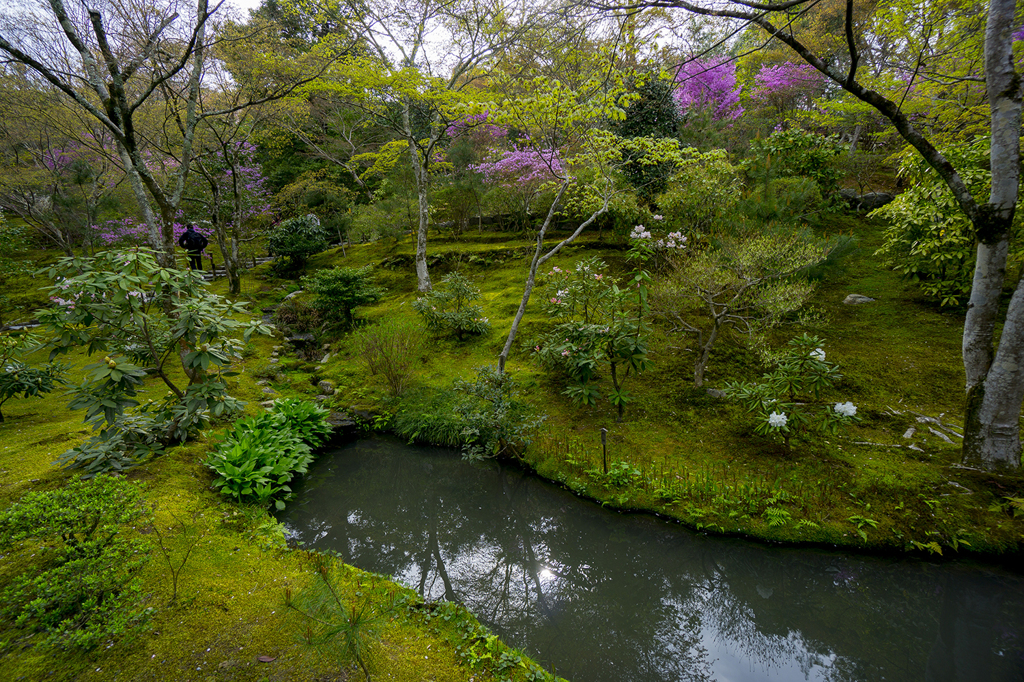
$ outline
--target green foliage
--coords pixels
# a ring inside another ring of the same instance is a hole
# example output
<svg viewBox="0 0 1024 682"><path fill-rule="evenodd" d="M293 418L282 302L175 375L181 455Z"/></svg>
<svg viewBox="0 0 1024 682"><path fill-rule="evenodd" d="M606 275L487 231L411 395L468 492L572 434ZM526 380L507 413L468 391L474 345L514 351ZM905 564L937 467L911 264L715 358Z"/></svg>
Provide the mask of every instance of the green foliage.
<svg viewBox="0 0 1024 682"><path fill-rule="evenodd" d="M522 398L520 389L510 374L488 365L476 368L477 377L472 381L456 380L453 387L459 398L455 403L454 410L463 425L462 434L463 455L469 459L481 459L513 455L518 456L531 441L531 432L543 421Z"/></svg>
<svg viewBox="0 0 1024 682"><path fill-rule="evenodd" d="M604 263L595 258L580 261L572 271L554 267L546 276L547 281L541 293L546 311L554 319L563 321L541 336L534 348L534 354L543 365L564 371L571 381L564 392L577 404L594 405L602 396L597 386L606 370L613 383L607 398L617 408L619 422L632 396L622 385L629 376L641 374L652 366L648 358L648 330L643 320L647 310L647 289L650 277L640 269L625 288L620 289L615 279L603 272Z"/></svg>
<svg viewBox="0 0 1024 682"><path fill-rule="evenodd" d="M353 595L347 594L343 583L343 566L332 557L312 553L313 573L312 582L293 597L290 590L286 593L286 606L300 618L297 631L302 642L340 664L354 660L360 667L367 682L371 681L370 672L373 650L379 642L379 630L388 614L379 611L358 591Z"/></svg>
<svg viewBox="0 0 1024 682"><path fill-rule="evenodd" d="M30 493L0 513L0 551L33 555L33 568L15 577L0 595L0 615L17 625L45 632L44 645L92 649L110 639L138 629L148 620L150 609L141 609L140 582L134 575L149 558L149 546L143 540L125 538L127 529L144 517L144 509L139 488L120 478L100 476L88 481L77 479L54 491Z"/></svg>
<svg viewBox="0 0 1024 682"><path fill-rule="evenodd" d="M275 415L283 417L285 427L296 435L304 442L313 448L319 447L328 441L333 431L332 427L328 421L329 411L314 403L296 398L286 398L275 400L270 412Z"/></svg>
<svg viewBox="0 0 1024 682"><path fill-rule="evenodd" d="M226 434L225 440L218 444L204 463L217 474L213 483L222 493L239 501L254 501L264 506L274 496L277 509L284 509L284 501L292 492L288 484L297 473L305 473L313 459L310 447L297 432L291 429L284 414L267 412L257 416L238 420Z"/></svg>
<svg viewBox="0 0 1024 682"><path fill-rule="evenodd" d="M810 317L803 311L816 285L801 275L810 268L823 262L832 249L831 244L820 241L807 231L779 230L769 226L759 230L724 237L717 242L717 248L695 249L679 260L675 270L659 282L652 294L652 305L657 314L671 321L674 330L695 336L698 348L694 360L694 386L702 386L711 353L724 332L731 329L751 337L756 345L762 344L765 332L784 323Z"/></svg>
<svg viewBox="0 0 1024 682"><path fill-rule="evenodd" d="M9 311L14 307L11 300L7 294L8 289L7 284L14 277L29 271L30 265L24 259L27 243L27 228L22 225L11 225L6 222L2 212L0 212L0 326L4 325Z"/></svg>
<svg viewBox="0 0 1024 682"><path fill-rule="evenodd" d="M65 384L64 378L67 371L67 365L59 362L51 362L42 367L34 367L21 359L35 347L35 338L29 335L15 336L11 334L1 334L0 339L0 409L7 400L18 397L40 397L53 391L56 386ZM0 422L5 421L1 410L0 411Z"/></svg>
<svg viewBox="0 0 1024 682"><path fill-rule="evenodd" d="M839 174L835 160L843 151L836 139L794 127L786 130L775 131L768 138L751 140L752 159L745 164L748 173L762 184L768 184L772 178L801 176L810 178L816 182L823 197L830 198L838 193Z"/></svg>
<svg viewBox="0 0 1024 682"><path fill-rule="evenodd" d="M894 271L919 283L924 292L944 306L956 306L966 302L972 287L975 256L974 230L970 221L963 213L949 188L933 169L915 154L906 158L900 168L900 175L907 180L908 188L888 204L872 212L871 216L885 219L888 223L882 247L876 251ZM987 138L977 138L969 143L942 151L959 172L973 196L988 196L991 181ZM1024 256L1024 246L1021 239L1024 222L1018 212L1014 220L1008 267L1019 268Z"/></svg>
<svg viewBox="0 0 1024 682"><path fill-rule="evenodd" d="M656 198L655 202L664 219L663 225L667 232L681 231L687 234L709 234L718 232L729 218L741 196L739 169L731 164L726 150L713 150L703 153L694 151L680 164L678 170L668 181L666 190Z"/></svg>
<svg viewBox="0 0 1024 682"><path fill-rule="evenodd" d="M362 328L353 336L352 344L372 375L381 374L387 383L391 396L399 396L407 389L414 375L414 363L418 360L423 348L424 337L421 325L413 320L389 315L373 325Z"/></svg>
<svg viewBox="0 0 1024 682"><path fill-rule="evenodd" d="M124 452L120 460L113 453L124 444L144 445L144 454L183 440L206 423L209 416L217 417L241 410L242 403L228 393L227 379L235 375L229 368L242 349L238 334L247 342L253 333L269 334L270 330L257 320L239 321L238 316L248 312L243 304L229 302L207 291L205 283L192 272L159 267L151 250L104 251L93 257L64 258L45 272L56 283L48 289L55 305L39 314L50 333L51 358L81 346L89 354L105 352L102 361L85 365L86 377L81 383L69 386L71 408L85 410L85 418L99 433L85 444L65 454L61 460L68 467L88 467L91 472L114 469L139 458L138 453ZM151 400L140 407L136 396L144 378L151 374L158 376L169 390L161 400ZM126 421L126 411L136 407L151 418ZM174 365L178 363L189 383L182 389ZM136 437L143 424L151 433L151 437Z"/></svg>
<svg viewBox="0 0 1024 682"><path fill-rule="evenodd" d="M755 433L766 436L781 436L788 450L792 434L816 432L835 435L841 427L860 420L855 416L857 408L848 402L829 405L822 401L822 394L830 390L841 377L836 364L826 361L821 339L805 334L789 341L789 347L777 358L774 369L764 375L762 383L728 382L726 394L742 403L747 413L756 416Z"/></svg>
<svg viewBox="0 0 1024 682"><path fill-rule="evenodd" d="M329 234L321 227L319 218L312 214L302 216L282 221L270 231L267 241L267 249L270 254L286 260L275 262L275 267L279 272L286 273L295 272L303 269L309 257L326 250L329 244Z"/></svg>
<svg viewBox="0 0 1024 682"><path fill-rule="evenodd" d="M793 177L775 178L765 184L754 186L744 198L736 204L736 211L759 222L798 223L808 221L812 213L820 210L824 203L818 184L810 177Z"/></svg>
<svg viewBox="0 0 1024 682"><path fill-rule="evenodd" d="M373 284L370 266L362 268L339 267L318 270L313 274L302 278L302 285L314 295L312 303L313 308L320 311L329 324L336 326L351 327L354 323L353 311L357 306L377 303L385 293L384 289Z"/></svg>
<svg viewBox="0 0 1024 682"><path fill-rule="evenodd" d="M460 414L456 412L455 406L458 396L452 389L421 391L409 391L403 399L390 424L391 428L396 434L413 442L418 442L450 447L461 447L464 442L464 426Z"/></svg>
<svg viewBox="0 0 1024 682"><path fill-rule="evenodd" d="M412 302L413 308L423 317L428 329L445 334L453 334L461 341L467 334L478 335L489 333L491 326L487 318L483 317L483 310L481 306L470 302L480 299L480 292L469 280L457 272L453 272L443 278L441 285Z"/></svg>

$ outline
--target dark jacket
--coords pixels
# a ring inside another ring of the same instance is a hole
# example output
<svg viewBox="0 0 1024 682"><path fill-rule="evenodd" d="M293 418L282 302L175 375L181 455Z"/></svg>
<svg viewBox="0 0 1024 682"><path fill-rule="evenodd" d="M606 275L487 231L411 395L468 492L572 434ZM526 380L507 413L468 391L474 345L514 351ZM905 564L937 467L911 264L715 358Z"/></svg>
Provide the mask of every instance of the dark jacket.
<svg viewBox="0 0 1024 682"><path fill-rule="evenodd" d="M190 227L178 238L178 245L189 252L198 253L203 251L208 244L207 238Z"/></svg>

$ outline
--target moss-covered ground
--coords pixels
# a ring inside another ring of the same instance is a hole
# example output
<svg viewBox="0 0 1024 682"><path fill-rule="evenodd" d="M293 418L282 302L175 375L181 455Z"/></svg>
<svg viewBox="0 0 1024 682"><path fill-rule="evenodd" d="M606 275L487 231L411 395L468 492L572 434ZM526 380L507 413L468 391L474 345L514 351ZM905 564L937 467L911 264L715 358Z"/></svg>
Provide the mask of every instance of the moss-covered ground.
<svg viewBox="0 0 1024 682"><path fill-rule="evenodd" d="M706 387L721 388L727 380L757 380L766 369L741 338L725 338L716 346L703 389L692 388L693 340L654 323L651 348L652 371L628 381L635 398L621 424L607 401L588 409L573 404L562 392L565 380L532 362L524 348L550 323L535 301L529 308L509 368L547 421L522 459L537 472L605 505L664 514L699 529L781 542L813 543L859 550L953 555L967 553L1014 556L1020 552L1024 520L1013 516L1024 486L1021 476L987 474L958 466L964 379L960 356L963 311L938 307L882 265L873 254L879 243L880 227L854 216L833 216L820 231L856 236L859 249L823 277L814 302L825 320L813 328L787 327L776 334L777 345L805 331L823 338L829 360L839 364L844 377L830 397L857 404L860 423L836 437L795 437L790 449L753 433L753 424L738 405L707 395ZM456 268L480 286L484 311L495 329L490 335L461 343L445 338L433 338L419 365L412 395L448 388L455 377L472 378L474 367L495 363L520 299L531 247L529 241L487 233L470 233L458 239L435 240L430 249L433 281ZM384 315L415 315L409 305L416 297L410 241L360 245L318 256L310 267L371 264L389 296L378 305L359 309L367 324ZM388 398L382 377L370 375L342 336L330 360L305 376L297 364L292 387L314 393L315 378L332 378L340 390L332 399L338 408L357 406L387 414L403 407ZM627 269L623 249L606 237L586 237L549 263L566 267L581 258L598 255L623 276ZM603 475L600 428L608 428L606 456L610 466L625 461L633 475L623 485ZM850 292L875 298L873 304L847 305L842 302Z"/></svg>
<svg viewBox="0 0 1024 682"><path fill-rule="evenodd" d="M769 541L822 544L850 550L1019 557L1024 521L1015 517L1013 500L1024 497L1024 478L987 474L959 467L957 425L962 417L963 379L959 353L962 313L935 307L874 259L878 228L856 218L839 217L829 229L857 236L861 250L823 280L816 299L828 322L809 331L823 338L829 360L839 363L843 376L833 398L856 403L863 421L836 437L794 439L791 450L753 433L753 425L738 406L692 387L692 340L654 324L651 352L653 369L627 385L636 398L619 424L609 403L581 409L561 393L565 384L518 349L508 364L533 406L548 417L522 460L540 474L611 507L655 512L708 532L743 535ZM38 635L11 628L2 632L5 679L160 680L318 680L363 678L351 662L340 664L300 645L285 600L286 589L299 590L312 578L308 556L284 547L280 528L265 510L229 503L211 489L212 474L201 464L223 423L162 457L130 471L129 478L143 485L170 559L157 549L153 527L140 527L156 547L144 575L144 595L155 611L149 631L86 654L33 648ZM418 361L411 397L449 388L454 377L472 378L476 366L495 363L521 296L531 242L514 236L472 232L458 238L434 239L430 246L432 279L456 269L476 282L494 332L468 341L432 338ZM475 626L470 615L436 619L403 588L355 569L344 569L345 594L367 600L382 616L374 657L375 679L418 680L502 679L494 670L468 668L456 648ZM234 391L254 412L268 396L256 379L267 378L276 395L315 396L319 380L330 379L338 388L327 404L339 411L367 410L386 417L403 406L389 397L382 377L369 374L344 334L332 339L326 363L270 357L276 339L258 338L249 346ZM66 398L55 393L40 399L8 401L0 431L0 504L9 504L28 491L59 487L69 474L52 466L55 457L87 436L80 414L66 410ZM315 257L308 267L373 265L376 278L389 292L379 304L358 309L357 317L368 325L385 315L415 315L410 306L417 294L409 239L338 248ZM757 379L765 369L741 339L724 338L708 367L707 386L720 388L727 379ZM244 293L255 310L278 302L298 285L275 277L265 265L247 276ZM605 235L585 238L551 263L563 266L596 254L624 275L623 251ZM520 333L524 345L549 323L537 305L530 305ZM620 481L603 475L600 429L607 428L607 460L631 473ZM841 302L849 292L874 297L876 302L852 307ZM190 550L172 603L172 571ZM804 329L790 328L776 337L779 344Z"/></svg>

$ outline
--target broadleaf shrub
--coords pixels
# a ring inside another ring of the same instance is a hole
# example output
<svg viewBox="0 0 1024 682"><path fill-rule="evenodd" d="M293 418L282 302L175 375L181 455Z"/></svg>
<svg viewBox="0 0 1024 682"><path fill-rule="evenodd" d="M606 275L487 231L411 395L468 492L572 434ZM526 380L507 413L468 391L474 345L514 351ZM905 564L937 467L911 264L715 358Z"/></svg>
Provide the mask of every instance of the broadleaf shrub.
<svg viewBox="0 0 1024 682"><path fill-rule="evenodd" d="M149 619L150 609L143 608L137 571L149 560L150 547L143 539L125 537L130 526L144 518L145 510L139 488L120 478L105 475L86 480L77 478L58 490L29 493L0 513L0 550L6 554L16 551L31 555L31 569L15 577L0 593L0 614L19 627L31 628L47 633L43 644L89 650L113 638L141 628Z"/></svg>
<svg viewBox="0 0 1024 682"><path fill-rule="evenodd" d="M321 312L330 326L351 327L354 323L354 308L378 302L386 291L372 282L371 267L362 268L339 267L319 270L301 280L304 287L314 295L310 306Z"/></svg>
<svg viewBox="0 0 1024 682"><path fill-rule="evenodd" d="M304 474L314 458L310 447L324 443L330 428L326 421L327 412L312 404L288 400L276 403L272 411L236 421L226 434L225 440L218 444L204 463L216 474L213 485L226 495L240 502L251 501L266 505L272 498L277 509L283 509L292 492L289 484L297 474Z"/></svg>
<svg viewBox="0 0 1024 682"><path fill-rule="evenodd" d="M284 260L276 260L274 266L279 272L286 273L296 272L304 268L309 257L326 250L329 244L329 235L321 226L319 218L312 214L284 220L271 230L267 240L267 249L269 253Z"/></svg>
<svg viewBox="0 0 1024 682"><path fill-rule="evenodd" d="M480 298L480 292L469 280L456 271L443 278L441 285L412 302L413 308L420 313L429 329L445 334L453 334L461 341L467 334L480 335L488 333L491 327L487 318L483 316L482 306L471 302Z"/></svg>

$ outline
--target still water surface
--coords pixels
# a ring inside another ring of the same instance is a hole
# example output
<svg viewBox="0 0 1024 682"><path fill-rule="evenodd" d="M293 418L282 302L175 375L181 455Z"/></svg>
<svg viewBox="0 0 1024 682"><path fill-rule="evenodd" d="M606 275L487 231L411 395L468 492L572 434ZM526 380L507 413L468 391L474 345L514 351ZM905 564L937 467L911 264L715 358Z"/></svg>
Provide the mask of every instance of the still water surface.
<svg viewBox="0 0 1024 682"><path fill-rule="evenodd" d="M989 567L890 560L811 550L771 548L742 541L704 536L655 517L613 513L523 472L494 464L470 465L453 452L381 439L360 441L321 456L299 488L297 497L279 517L293 537L312 548L336 550L358 568L392 576L431 599L460 600L506 641L573 682L715 680L723 682L811 680L845 681L880 680L1024 680L1024 577Z"/></svg>

